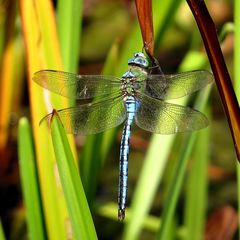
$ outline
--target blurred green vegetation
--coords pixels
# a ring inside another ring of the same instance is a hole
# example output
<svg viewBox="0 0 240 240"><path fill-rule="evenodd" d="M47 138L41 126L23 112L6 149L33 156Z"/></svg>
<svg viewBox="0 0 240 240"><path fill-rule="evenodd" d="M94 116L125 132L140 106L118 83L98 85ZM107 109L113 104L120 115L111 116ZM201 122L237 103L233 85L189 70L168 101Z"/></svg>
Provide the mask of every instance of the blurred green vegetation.
<svg viewBox="0 0 240 240"><path fill-rule="evenodd" d="M39 230L46 239L73 239L89 234L83 231L90 226L92 230L89 239L95 239L94 226L99 239L202 239L206 236L211 237L219 227L228 235L235 234L233 238L237 240L236 228L228 229L229 224L236 225L237 203L236 158L230 133L217 90L214 84L206 97L204 92L185 100L192 106L199 105L198 101L205 102L199 109L207 114L210 124L207 129L193 134L182 134L171 136L152 135L136 127L133 131L129 161L129 171L128 208L126 212L126 220L122 223L117 222L117 194L119 149L122 126L94 136L77 136L69 140L72 152L67 148L66 158L61 164L55 159L60 157L55 148L66 142L64 134L54 140L55 155L51 146L51 138L47 129L39 130L38 122L47 111L45 94L33 84L31 78L34 71L48 67L86 74L104 74L121 76L127 68L127 60L134 52L142 50L142 41L133 1L107 0L65 1L57 0L55 5L50 1L34 1L35 6L28 6L23 3L0 0L0 161L1 223L3 227L0 236L5 232L6 240L27 239ZM153 13L156 41L156 55L165 73L192 70L200 68L208 69L209 65L198 29L186 2L177 0L153 0ZM207 1L207 5L220 34L227 22L233 22L233 1L227 0ZM233 81L236 80L233 56L234 45L233 40L234 35L231 28L221 40L224 56ZM38 198L38 221L31 216L31 199ZM61 108L65 107L70 103L59 100L59 96L52 95L51 100L53 106ZM18 123L22 116L26 116L31 124L24 127L20 123L18 132ZM76 220L82 213L87 215L88 223L81 223ZM230 214L232 222L221 225ZM79 166L81 181L78 177L76 166ZM88 205L92 215L94 227L88 211ZM30 29L37 37L32 39ZM80 189L82 180L85 193ZM85 211L81 209L82 204L86 204ZM29 16L23 11L28 11L27 6L30 10ZM69 196L75 197L71 204ZM223 214L215 216L221 209ZM33 137L29 130L33 127ZM41 63L32 62L34 58ZM16 150L19 146L19 157ZM56 39L51 36L58 34ZM55 220L57 225L51 225ZM50 203L45 199L52 199ZM74 173L71 177L71 168ZM33 182L34 186L27 185ZM55 129L56 133L61 130Z"/></svg>

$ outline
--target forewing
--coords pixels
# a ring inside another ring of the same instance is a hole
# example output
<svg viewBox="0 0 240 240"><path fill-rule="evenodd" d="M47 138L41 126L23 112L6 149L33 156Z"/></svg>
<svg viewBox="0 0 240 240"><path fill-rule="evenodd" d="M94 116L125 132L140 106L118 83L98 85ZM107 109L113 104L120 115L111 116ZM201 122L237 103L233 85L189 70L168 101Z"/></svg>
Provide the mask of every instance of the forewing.
<svg viewBox="0 0 240 240"><path fill-rule="evenodd" d="M124 103L122 100L121 96L115 98L111 98L103 101L86 104L79 105L75 107L69 108L64 109L57 111L59 117L67 133L79 134L86 135L91 134L95 134L103 131L117 126L123 122L126 117L126 113ZM52 116L52 113L45 116L40 123L47 121L49 124Z"/></svg>
<svg viewBox="0 0 240 240"><path fill-rule="evenodd" d="M208 122L207 118L200 112L191 108L165 102L161 100L154 99L146 95L139 94L137 97L138 104L138 108L135 119L136 123L139 127L143 129L154 133L163 134L172 134L180 132L186 132L198 130L207 126Z"/></svg>
<svg viewBox="0 0 240 240"><path fill-rule="evenodd" d="M96 75L77 75L77 74L60 71L50 70L42 70L35 73L33 77L33 80L42 87L65 97L79 99L88 99L93 98L96 96L102 97L113 94L112 93L120 90L120 79L116 77L112 76Z"/></svg>
<svg viewBox="0 0 240 240"><path fill-rule="evenodd" d="M201 89L207 85L213 82L213 75L209 71L201 70L192 71L175 74L165 75L148 75L147 81L146 83L145 94L155 98L164 100L171 99L179 98L197 91Z"/></svg>

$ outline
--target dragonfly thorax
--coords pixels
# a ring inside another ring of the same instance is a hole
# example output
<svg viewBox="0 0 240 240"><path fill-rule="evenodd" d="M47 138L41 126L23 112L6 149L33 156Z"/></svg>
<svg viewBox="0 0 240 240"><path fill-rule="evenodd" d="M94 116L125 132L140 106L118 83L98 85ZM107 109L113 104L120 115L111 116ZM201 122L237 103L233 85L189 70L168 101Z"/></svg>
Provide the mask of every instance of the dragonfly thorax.
<svg viewBox="0 0 240 240"><path fill-rule="evenodd" d="M125 98L130 96L134 97L136 95L136 91L140 89L142 85L143 84L140 84L141 81L146 78L147 74L146 70L141 68L141 67L136 66L132 66L122 77L122 81L121 86L123 98L125 99Z"/></svg>

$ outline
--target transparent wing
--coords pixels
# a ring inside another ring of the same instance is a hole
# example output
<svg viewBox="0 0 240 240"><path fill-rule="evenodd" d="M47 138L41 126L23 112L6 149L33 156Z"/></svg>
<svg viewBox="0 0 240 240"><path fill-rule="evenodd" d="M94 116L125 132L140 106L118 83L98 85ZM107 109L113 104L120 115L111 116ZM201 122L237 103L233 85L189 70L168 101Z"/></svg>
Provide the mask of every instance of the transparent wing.
<svg viewBox="0 0 240 240"><path fill-rule="evenodd" d="M35 73L32 79L38 84L46 89L63 96L66 97L78 99L88 99L92 98L96 96L104 96L109 95L113 92L120 91L120 79L116 77L112 76L96 75L79 75L71 73L61 71L49 70L42 70Z"/></svg>
<svg viewBox="0 0 240 240"><path fill-rule="evenodd" d="M125 120L126 116L125 106L121 96L113 98L107 99L103 101L86 104L79 105L75 107L58 110L57 112L62 123L67 133L79 134L86 135L91 134L95 134L103 131L117 126ZM49 124L52 116L52 113L44 117L40 122L41 123L47 121Z"/></svg>
<svg viewBox="0 0 240 240"><path fill-rule="evenodd" d="M143 94L139 94L137 97L138 105L138 109L135 118L136 123L139 127L143 129L154 133L163 134L171 134L181 132L185 132L198 130L207 126L208 122L207 118L200 112L191 108L165 102L164 101L155 99Z"/></svg>
<svg viewBox="0 0 240 240"><path fill-rule="evenodd" d="M193 71L175 74L167 75L148 75L144 93L152 97L163 100L179 98L197 91L201 89L207 85L213 82L213 75L209 71L201 70Z"/></svg>

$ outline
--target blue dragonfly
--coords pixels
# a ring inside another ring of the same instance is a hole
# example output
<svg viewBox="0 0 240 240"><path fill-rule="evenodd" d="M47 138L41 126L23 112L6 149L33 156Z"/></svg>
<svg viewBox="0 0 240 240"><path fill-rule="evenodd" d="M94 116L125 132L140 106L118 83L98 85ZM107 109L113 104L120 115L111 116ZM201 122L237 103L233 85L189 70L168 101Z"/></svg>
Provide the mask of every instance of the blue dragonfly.
<svg viewBox="0 0 240 240"><path fill-rule="evenodd" d="M159 74L150 74L150 69L148 60L142 52L138 52L128 61L129 69L125 72L121 78L113 76L95 75L79 75L66 72L51 70L42 70L35 73L33 79L38 84L44 88L65 97L83 100L85 101L77 106L56 111L67 133L80 134L86 135L100 133L107 129L113 128L124 122L120 150L119 176L118 199L118 219L123 220L125 216L125 212L127 197L128 165L129 144L133 120L141 128L150 132L160 134L172 134L182 132L189 132L205 128L208 124L207 118L200 112L191 108L166 102L166 100L179 98L199 90L213 82L213 75L207 71L201 70L169 75ZM41 122L50 120L52 116L52 112L41 120Z"/></svg>

